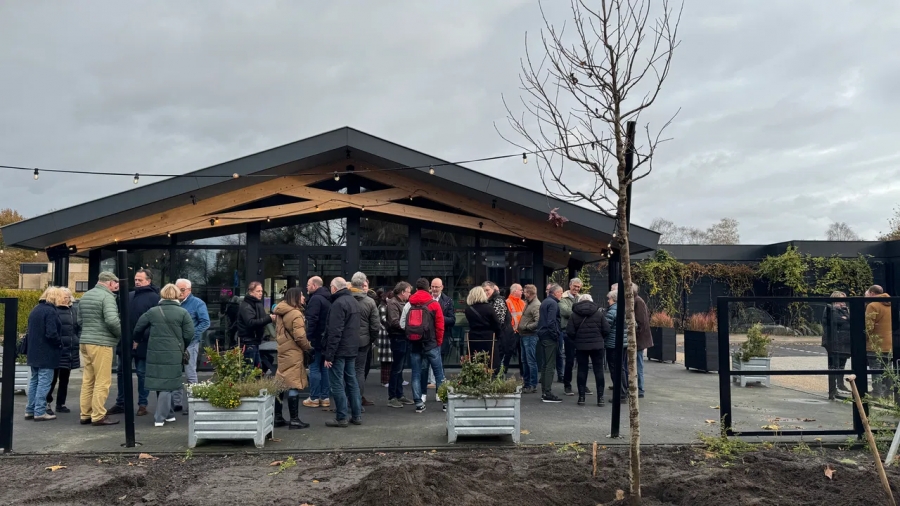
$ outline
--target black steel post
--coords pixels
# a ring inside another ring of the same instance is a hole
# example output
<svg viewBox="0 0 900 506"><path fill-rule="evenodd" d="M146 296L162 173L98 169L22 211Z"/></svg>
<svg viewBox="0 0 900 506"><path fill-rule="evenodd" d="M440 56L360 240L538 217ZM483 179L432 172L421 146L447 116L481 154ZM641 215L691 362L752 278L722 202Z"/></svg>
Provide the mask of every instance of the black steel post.
<svg viewBox="0 0 900 506"><path fill-rule="evenodd" d="M730 435L732 420L732 406L731 387L732 379L730 374L729 349L729 332L728 299L724 297L717 297L717 304L719 365L718 363L719 375L720 405L721 426L725 434Z"/></svg>
<svg viewBox="0 0 900 506"><path fill-rule="evenodd" d="M851 352L851 365L853 373L856 377L855 382L860 395L864 396L868 390L867 355L867 341L865 325L865 299L853 297L848 299L848 309L851 316L850 320ZM854 428L859 438L864 436L864 428L856 403L852 403ZM868 404L863 396L864 409L868 415ZM843 376L839 376L840 381L844 381Z"/></svg>
<svg viewBox="0 0 900 506"><path fill-rule="evenodd" d="M125 434L126 438L125 447L130 448L135 447L134 403L132 369L132 329L129 323L129 280L127 250L118 250L116 266L119 283L118 301L121 326L121 345L122 352L119 370L123 380L125 419Z"/></svg>
<svg viewBox="0 0 900 506"><path fill-rule="evenodd" d="M0 302L4 307L4 334L2 364L2 376L0 376L0 446L4 453L10 453L12 448L14 410L16 343L18 333L17 328L18 298L2 298Z"/></svg>

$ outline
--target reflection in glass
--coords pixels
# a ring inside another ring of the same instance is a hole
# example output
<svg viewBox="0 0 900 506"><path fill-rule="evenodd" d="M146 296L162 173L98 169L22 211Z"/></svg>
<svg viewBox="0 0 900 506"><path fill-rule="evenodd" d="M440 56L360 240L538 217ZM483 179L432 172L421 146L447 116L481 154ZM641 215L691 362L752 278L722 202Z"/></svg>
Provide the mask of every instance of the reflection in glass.
<svg viewBox="0 0 900 506"><path fill-rule="evenodd" d="M407 247L409 234L407 225L386 221L364 217L360 221L360 245L363 247Z"/></svg>
<svg viewBox="0 0 900 506"><path fill-rule="evenodd" d="M186 245L190 244L199 245L228 246L239 246L246 245L246 233L238 233L240 234L235 234L191 240L179 241L178 244L182 245Z"/></svg>
<svg viewBox="0 0 900 506"><path fill-rule="evenodd" d="M314 246L345 246L347 242L347 218L338 219L278 227L262 230L260 234L260 244L265 245L291 245Z"/></svg>
<svg viewBox="0 0 900 506"><path fill-rule="evenodd" d="M344 268L343 257L339 254L311 254L307 256L307 277L318 276L322 278L324 286L329 286L332 280L336 277L342 276Z"/></svg>
<svg viewBox="0 0 900 506"><path fill-rule="evenodd" d="M467 235L462 233L422 228L421 231L422 249L429 249L456 248L467 247L475 247L475 237L471 235Z"/></svg>
<svg viewBox="0 0 900 506"><path fill-rule="evenodd" d="M398 282L408 280L409 272L408 251L363 250L360 254L360 271L366 274L370 288L375 290L379 288L392 289Z"/></svg>

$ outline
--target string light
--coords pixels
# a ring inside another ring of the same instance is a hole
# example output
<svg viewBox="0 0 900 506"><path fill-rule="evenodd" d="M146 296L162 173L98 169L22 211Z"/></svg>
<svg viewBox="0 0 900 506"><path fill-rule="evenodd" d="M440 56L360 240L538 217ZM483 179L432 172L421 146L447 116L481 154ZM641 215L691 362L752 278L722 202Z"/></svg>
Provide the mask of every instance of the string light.
<svg viewBox="0 0 900 506"><path fill-rule="evenodd" d="M267 222L271 222L271 218L269 217L267 217L266 220Z"/></svg>
<svg viewBox="0 0 900 506"><path fill-rule="evenodd" d="M233 173L232 176L233 179L238 179L240 177L238 173Z"/></svg>
<svg viewBox="0 0 900 506"><path fill-rule="evenodd" d="M522 156L523 160L523 164L527 164L528 160L527 159L527 153L523 153Z"/></svg>
<svg viewBox="0 0 900 506"><path fill-rule="evenodd" d="M361 211L365 211L365 205L362 205L361 207Z"/></svg>
<svg viewBox="0 0 900 506"><path fill-rule="evenodd" d="M340 174L339 176L338 172L334 172L334 179L335 181L339 181L340 179Z"/></svg>
<svg viewBox="0 0 900 506"><path fill-rule="evenodd" d="M39 178L39 169L35 168L33 174L33 178L34 180L38 180Z"/></svg>
<svg viewBox="0 0 900 506"><path fill-rule="evenodd" d="M315 207L316 210L318 211L320 208L321 207L317 204Z"/></svg>
<svg viewBox="0 0 900 506"><path fill-rule="evenodd" d="M133 180L133 184L138 184L139 182L139 177L140 177L138 173L135 173Z"/></svg>
<svg viewBox="0 0 900 506"><path fill-rule="evenodd" d="M171 233L169 232L166 233L167 237L171 238Z"/></svg>
<svg viewBox="0 0 900 506"><path fill-rule="evenodd" d="M435 171L433 166L430 166L429 171L430 174L433 175L435 174Z"/></svg>

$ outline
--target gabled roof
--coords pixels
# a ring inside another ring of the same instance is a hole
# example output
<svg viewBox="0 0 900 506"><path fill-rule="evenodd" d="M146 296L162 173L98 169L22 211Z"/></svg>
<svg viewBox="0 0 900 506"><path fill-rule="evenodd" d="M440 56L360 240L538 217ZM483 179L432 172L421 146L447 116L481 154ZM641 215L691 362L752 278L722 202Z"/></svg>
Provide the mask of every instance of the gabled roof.
<svg viewBox="0 0 900 506"><path fill-rule="evenodd" d="M434 176L425 169L403 170L403 176L422 181L434 181L438 177L443 188L489 203L496 199L496 206L534 219L545 221L550 207L559 207L559 213L571 220L564 226L569 230L598 241L598 249L608 241L614 225L614 220L600 213L552 198L548 199L545 195L455 164L444 165L445 161L348 127L332 131L192 172L186 176L223 176L223 179L204 177L183 177L167 179L9 225L2 229L5 244L12 246L34 249L44 249L75 237L144 217L168 208L183 205L194 195L196 199L203 199L234 191L259 181L252 178L230 179L231 174L243 176L254 174L290 174L346 159L350 149L354 160L360 160L382 167L441 165ZM631 225L631 246L634 253L655 249L660 235L651 230Z"/></svg>

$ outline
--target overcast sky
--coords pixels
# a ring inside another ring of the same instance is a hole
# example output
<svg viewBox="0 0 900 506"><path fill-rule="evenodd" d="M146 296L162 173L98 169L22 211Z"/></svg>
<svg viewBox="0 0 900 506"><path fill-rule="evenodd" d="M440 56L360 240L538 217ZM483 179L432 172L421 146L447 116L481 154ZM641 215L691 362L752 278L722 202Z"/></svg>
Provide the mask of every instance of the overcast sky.
<svg viewBox="0 0 900 506"><path fill-rule="evenodd" d="M450 161L517 151L495 133L495 122L508 133L501 96L517 100L519 60L525 54L525 31L535 37L543 26L537 2L522 0L431 2L282 2L48 1L18 0L0 4L0 164L105 171L184 173L346 125ZM897 92L900 75L900 3L895 0L844 1L686 0L680 40L670 77L647 120L656 121L681 109L667 136L674 138L658 151L653 174L635 186L634 222L645 226L661 215L679 224L704 228L723 217L738 218L743 243L766 243L794 239L823 239L830 221L846 221L867 240L884 230L900 189L900 97ZM30 173L0 171L0 205L32 216L132 188L131 178L43 174L37 183ZM540 186L536 166L514 159L469 167L531 187ZM551 19L562 24L568 16L567 1L544 2Z"/></svg>

